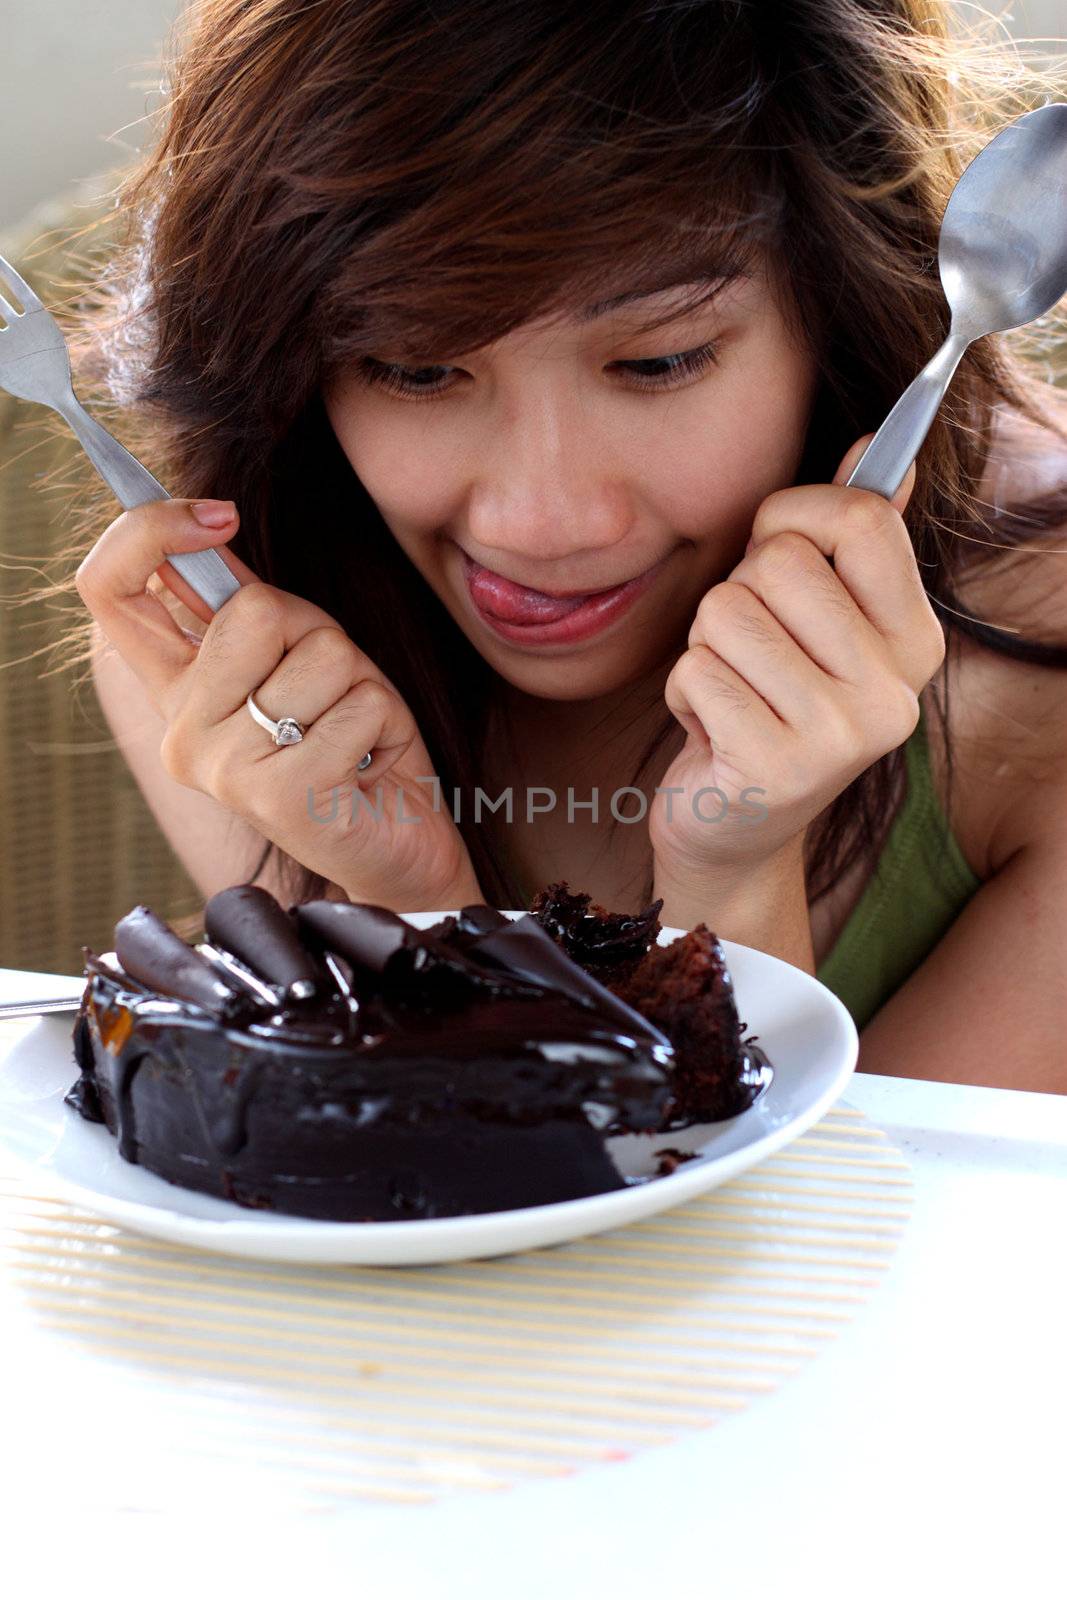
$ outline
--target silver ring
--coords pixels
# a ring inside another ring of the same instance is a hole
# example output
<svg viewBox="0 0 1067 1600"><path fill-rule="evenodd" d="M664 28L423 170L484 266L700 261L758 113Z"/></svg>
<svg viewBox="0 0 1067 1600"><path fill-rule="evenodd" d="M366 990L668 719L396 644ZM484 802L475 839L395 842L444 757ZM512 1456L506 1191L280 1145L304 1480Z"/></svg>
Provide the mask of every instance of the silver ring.
<svg viewBox="0 0 1067 1600"><path fill-rule="evenodd" d="M294 718L284 717L276 721L266 716L256 704L250 692L246 700L247 707L254 720L262 727L271 734L275 745L290 745L301 741L306 730L302 724Z"/></svg>
<svg viewBox="0 0 1067 1600"><path fill-rule="evenodd" d="M270 733L275 744L279 746L295 744L303 739L306 729L296 718L284 717L276 721L266 716L256 704L250 692L246 699L246 705L254 720L263 728ZM367 752L358 763L358 770L363 771L372 763L372 752Z"/></svg>

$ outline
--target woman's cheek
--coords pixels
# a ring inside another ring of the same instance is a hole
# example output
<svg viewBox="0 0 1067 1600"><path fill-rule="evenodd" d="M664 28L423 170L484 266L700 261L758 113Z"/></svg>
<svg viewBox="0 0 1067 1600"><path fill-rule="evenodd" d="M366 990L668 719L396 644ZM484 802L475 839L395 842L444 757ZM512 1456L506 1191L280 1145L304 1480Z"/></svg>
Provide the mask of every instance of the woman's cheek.
<svg viewBox="0 0 1067 1600"><path fill-rule="evenodd" d="M697 386L699 393L683 418L676 410L671 434L658 437L654 471L663 485L662 505L669 510L670 524L681 534L704 539L716 533L723 542L740 535L747 540L757 508L770 493L793 484L803 452L815 389L815 371L809 359L776 342L763 349L735 352L729 380Z"/></svg>
<svg viewBox="0 0 1067 1600"><path fill-rule="evenodd" d="M409 424L398 405L383 406L373 395L358 398L337 393L325 397L326 411L350 465L392 531L406 544L405 530L432 529L451 520L459 490L456 450L440 430L420 426L416 417ZM413 412L421 408L412 403L409 408Z"/></svg>

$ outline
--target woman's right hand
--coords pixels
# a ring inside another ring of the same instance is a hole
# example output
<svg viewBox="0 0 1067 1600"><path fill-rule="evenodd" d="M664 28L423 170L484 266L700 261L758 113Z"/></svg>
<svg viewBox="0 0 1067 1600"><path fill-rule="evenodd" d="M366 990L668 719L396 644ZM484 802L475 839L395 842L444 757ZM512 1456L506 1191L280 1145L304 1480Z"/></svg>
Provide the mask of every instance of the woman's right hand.
<svg viewBox="0 0 1067 1600"><path fill-rule="evenodd" d="M214 614L167 561L168 554L224 546L239 526L233 502L160 500L124 512L110 525L77 569L76 587L106 637L142 682L167 725L160 752L165 771L179 783L206 793L306 867L338 885L353 899L384 905L398 911L457 907L483 900L465 845L450 813L413 716L394 686L327 613L304 599L262 582L231 550L218 550L242 586ZM295 717L307 730L299 743L277 747L244 704L249 692L268 717ZM177 598L208 625L200 642L177 623L162 599L146 588L156 573ZM374 759L365 771L357 772L358 761L370 750Z"/></svg>

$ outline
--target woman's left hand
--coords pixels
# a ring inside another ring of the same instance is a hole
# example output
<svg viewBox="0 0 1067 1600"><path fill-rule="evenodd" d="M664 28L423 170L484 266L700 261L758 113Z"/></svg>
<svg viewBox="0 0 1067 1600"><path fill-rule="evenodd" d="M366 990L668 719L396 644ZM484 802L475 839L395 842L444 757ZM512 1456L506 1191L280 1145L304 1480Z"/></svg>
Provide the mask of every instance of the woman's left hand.
<svg viewBox="0 0 1067 1600"><path fill-rule="evenodd" d="M648 815L658 883L732 883L784 853L795 855L809 824L858 774L909 737L919 718L918 695L944 661L944 633L923 589L903 513L915 482L914 465L893 500L844 484L873 435L854 444L829 485L797 486L774 492L759 506L746 554L732 573L703 596L686 647L665 684L665 703L687 732L686 745L664 775Z"/></svg>

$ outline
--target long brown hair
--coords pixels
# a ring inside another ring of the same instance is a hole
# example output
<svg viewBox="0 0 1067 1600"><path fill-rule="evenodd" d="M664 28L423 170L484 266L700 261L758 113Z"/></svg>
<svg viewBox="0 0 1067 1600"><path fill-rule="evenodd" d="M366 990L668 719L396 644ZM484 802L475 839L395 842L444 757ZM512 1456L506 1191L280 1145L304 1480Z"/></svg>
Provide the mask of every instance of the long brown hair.
<svg viewBox="0 0 1067 1600"><path fill-rule="evenodd" d="M381 348L473 350L538 315L663 281L665 267L734 269L758 246L787 266L791 316L817 356L821 377L798 482L828 482L849 444L877 425L947 332L947 311L935 268L938 225L955 177L997 126L1055 92L1056 77L978 28L964 41L926 0L799 0L785 7L735 0L588 0L577 6L550 0L199 0L173 65L154 147L123 182L117 201L127 232L90 302L70 311L83 390L109 401L117 428L175 494L235 498L242 518L232 547L262 579L320 603L392 679L411 707L445 790L470 793L480 780L478 732L492 703L495 676L400 549L334 438L320 395L329 375ZM1065 438L1044 367L1060 328L1048 319L1021 335L989 337L970 347L923 449L907 521L928 593L949 633L1022 660L1067 667L1063 643L1023 638L974 617L955 592L957 579L1067 520L1067 490L1026 506L988 507L977 498L999 404ZM875 859L904 776L902 748L877 761L833 802L809 841L809 896L822 896L863 852ZM501 906L522 904L522 889L481 828L459 820L485 899ZM326 881L289 862L294 901L322 894ZM91 544L104 518L95 509L65 557L70 571ZM667 714L633 781L678 729Z"/></svg>

